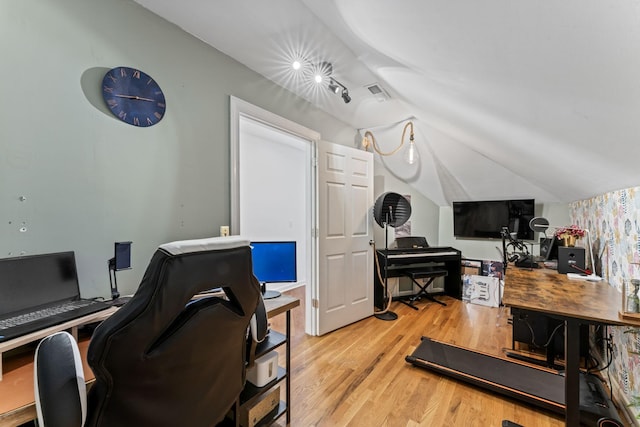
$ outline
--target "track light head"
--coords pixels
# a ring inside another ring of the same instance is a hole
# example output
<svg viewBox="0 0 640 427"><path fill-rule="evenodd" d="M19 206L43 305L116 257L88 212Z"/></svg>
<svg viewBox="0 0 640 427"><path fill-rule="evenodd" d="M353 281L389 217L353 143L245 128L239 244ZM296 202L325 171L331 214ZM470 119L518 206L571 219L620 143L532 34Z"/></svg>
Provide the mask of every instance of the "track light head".
<svg viewBox="0 0 640 427"><path fill-rule="evenodd" d="M332 64L328 62L324 61L317 65L314 77L315 82L319 84L321 83L331 76L333 69Z"/></svg>
<svg viewBox="0 0 640 427"><path fill-rule="evenodd" d="M335 79L331 78L330 77L330 82L328 86L329 90L336 94L338 94L342 88L342 87Z"/></svg>
<svg viewBox="0 0 640 427"><path fill-rule="evenodd" d="M344 102L347 104L351 101L351 97L349 96L349 92L347 88L344 88L341 95Z"/></svg>

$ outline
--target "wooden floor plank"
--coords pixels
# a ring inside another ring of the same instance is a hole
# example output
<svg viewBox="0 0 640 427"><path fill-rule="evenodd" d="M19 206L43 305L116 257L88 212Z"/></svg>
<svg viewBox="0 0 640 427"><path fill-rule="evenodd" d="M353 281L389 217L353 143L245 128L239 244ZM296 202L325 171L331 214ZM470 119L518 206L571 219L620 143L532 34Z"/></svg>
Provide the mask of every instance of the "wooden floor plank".
<svg viewBox="0 0 640 427"><path fill-rule="evenodd" d="M425 300L418 302L419 311L398 303L392 303L392 310L400 316L396 321L379 320L373 316L320 337L312 337L304 333L304 287L287 292L301 299L303 304L292 312L292 426L334 427L339 426L371 427L442 426L500 426L503 419L509 419L527 427L555 427L565 425L562 417L411 365L404 360L419 345L421 335L502 357L505 349L511 347L511 328L508 308L492 308L465 303L448 297L437 297L447 303L446 307ZM284 330L284 315L271 319L273 329Z"/></svg>

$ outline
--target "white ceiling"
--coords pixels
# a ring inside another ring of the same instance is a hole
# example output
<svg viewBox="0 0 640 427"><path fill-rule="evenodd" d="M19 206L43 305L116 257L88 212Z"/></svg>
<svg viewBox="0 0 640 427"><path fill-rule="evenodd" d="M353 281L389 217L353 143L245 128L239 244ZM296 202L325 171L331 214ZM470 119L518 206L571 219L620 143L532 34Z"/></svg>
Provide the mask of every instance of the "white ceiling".
<svg viewBox="0 0 640 427"><path fill-rule="evenodd" d="M404 120L412 117L422 164L412 170L402 163L401 156L378 157L391 173L413 185L418 191L442 206L454 200L533 198L540 202L565 202L588 198L605 192L639 185L640 131L640 0L480 0L139 0L135 1L271 80L292 91L358 129L372 129L381 150L389 151L399 144ZM327 61L333 63L333 76L348 88L353 101L346 105L339 96L314 86L289 67L293 57L303 57L311 64ZM391 97L380 103L365 87L377 82Z"/></svg>

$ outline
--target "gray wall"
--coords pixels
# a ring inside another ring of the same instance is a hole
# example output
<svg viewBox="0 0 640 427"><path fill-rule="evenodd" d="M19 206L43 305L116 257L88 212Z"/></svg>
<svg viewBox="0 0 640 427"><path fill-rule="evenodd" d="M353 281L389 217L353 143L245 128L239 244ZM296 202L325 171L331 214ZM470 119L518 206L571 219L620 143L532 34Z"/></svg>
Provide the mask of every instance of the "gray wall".
<svg viewBox="0 0 640 427"><path fill-rule="evenodd" d="M108 296L107 260L113 255L113 241L133 240L133 270L118 272L118 283L123 294L135 291L155 247L167 241L218 235L219 227L230 223L229 122L229 95L233 95L322 133L323 139L352 146L356 130L322 112L129 0L3 0L0 4L0 50L3 54L0 83L3 101L0 105L0 257L68 250L76 251L82 292L85 297ZM167 112L160 124L147 128L136 128L115 119L102 103L100 84L106 70L121 65L138 68L152 76L163 88L167 102Z"/></svg>

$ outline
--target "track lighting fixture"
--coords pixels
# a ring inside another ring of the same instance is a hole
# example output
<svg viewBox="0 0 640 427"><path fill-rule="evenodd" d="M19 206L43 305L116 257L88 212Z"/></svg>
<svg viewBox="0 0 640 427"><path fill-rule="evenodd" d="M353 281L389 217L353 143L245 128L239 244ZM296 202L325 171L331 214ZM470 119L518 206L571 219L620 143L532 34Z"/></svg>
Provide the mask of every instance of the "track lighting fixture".
<svg viewBox="0 0 640 427"><path fill-rule="evenodd" d="M323 61L312 67L312 73L304 73L308 77L313 76L313 81L319 85L324 85L326 81L326 87L332 92L340 95L345 103L349 103L352 99L346 86L341 83L332 77L333 67L331 63L326 61ZM304 59L296 59L291 62L292 69L297 72L301 72L306 67L309 71L309 62Z"/></svg>
<svg viewBox="0 0 640 427"><path fill-rule="evenodd" d="M336 78L331 77L328 86L329 90L336 94L340 93L342 98L345 103L349 103L351 100L348 89L341 83L335 79Z"/></svg>
<svg viewBox="0 0 640 427"><path fill-rule="evenodd" d="M320 84L321 83L331 76L333 69L331 63L326 62L322 62L317 65L314 75L314 79L316 83Z"/></svg>
<svg viewBox="0 0 640 427"><path fill-rule="evenodd" d="M341 91L342 88L341 87L335 79L331 78L330 77L330 82L328 86L329 90L337 94Z"/></svg>
<svg viewBox="0 0 640 427"><path fill-rule="evenodd" d="M345 103L349 103L351 100L351 98L349 94L348 89L344 88L341 95L342 98Z"/></svg>

